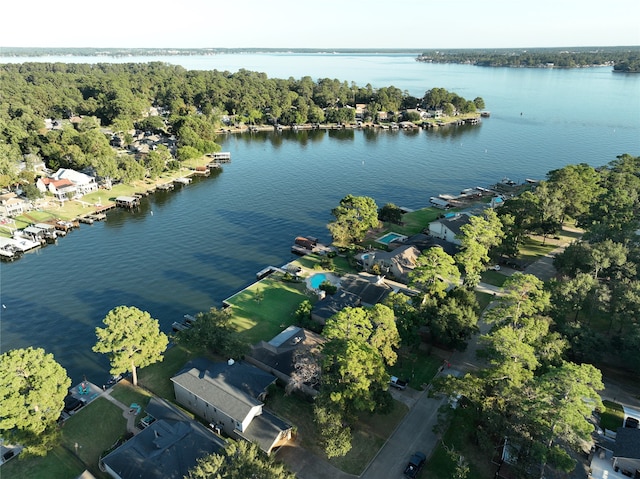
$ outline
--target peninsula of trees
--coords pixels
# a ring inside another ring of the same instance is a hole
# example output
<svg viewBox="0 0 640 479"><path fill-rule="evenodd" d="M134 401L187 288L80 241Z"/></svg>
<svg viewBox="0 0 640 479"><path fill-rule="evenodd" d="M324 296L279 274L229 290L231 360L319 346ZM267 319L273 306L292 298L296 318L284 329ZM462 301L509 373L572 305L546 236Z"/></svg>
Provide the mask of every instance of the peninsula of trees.
<svg viewBox="0 0 640 479"><path fill-rule="evenodd" d="M422 121L419 113L434 110L445 114L472 113L485 107L481 97L469 100L442 88L432 88L420 99L392 86L374 89L369 83L363 87L334 79L323 78L316 81L307 76L300 79L270 79L266 74L242 70L235 73L216 71L190 71L181 67L155 62L146 64L79 64L45 63L7 64L0 66L0 187L34 183L32 168L19 169L19 164L28 160L33 163L43 161L48 168L92 169L97 175L127 182L144 178L149 172L180 165L175 162L199 157L218 150L215 139L221 127L232 125L259 125L344 124L355 123L357 109L362 121L376 121L384 115L385 121ZM120 144L131 144L131 132L134 128L151 133L175 137L175 151L157 150L143 156L118 155L110 143L116 135ZM45 119L60 120L56 128L45 128Z"/></svg>
<svg viewBox="0 0 640 479"><path fill-rule="evenodd" d="M496 49L430 50L424 52L416 58L417 61L432 63L456 63L471 64L479 66L506 67L563 68L574 68L600 66L612 66L615 72L635 73L640 72L640 47L634 46L630 47L587 47L553 48L511 49Z"/></svg>

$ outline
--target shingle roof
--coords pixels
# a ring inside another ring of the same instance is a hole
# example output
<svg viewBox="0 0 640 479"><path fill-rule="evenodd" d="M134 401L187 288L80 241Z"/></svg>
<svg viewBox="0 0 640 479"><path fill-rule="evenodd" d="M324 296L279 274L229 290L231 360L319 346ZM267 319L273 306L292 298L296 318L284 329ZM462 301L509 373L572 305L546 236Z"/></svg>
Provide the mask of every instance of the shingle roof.
<svg viewBox="0 0 640 479"><path fill-rule="evenodd" d="M257 399L277 378L255 367L241 362L234 362L231 366L227 363L213 363L203 358L199 358L188 362L184 369L171 379L175 383L181 386L201 398L206 402L220 409L234 419L241 421L248 415L251 409L263 403Z"/></svg>
<svg viewBox="0 0 640 479"><path fill-rule="evenodd" d="M360 297L363 304L370 305L374 305L384 300L388 294L393 290L390 287L383 283L379 284L377 283L353 274L348 274L341 277L340 284L341 288Z"/></svg>
<svg viewBox="0 0 640 479"><path fill-rule="evenodd" d="M613 456L616 457L632 459L640 459L640 429L636 428L629 428L619 427L616 432L616 439L613 451Z"/></svg>
<svg viewBox="0 0 640 479"><path fill-rule="evenodd" d="M165 401L153 397L145 411L154 416L156 421L104 458L102 462L108 466L123 479L138 479L142 477L149 479L161 478L174 479L183 478L196 463L198 458L221 451L224 446L224 441L198 423L193 421Z"/></svg>

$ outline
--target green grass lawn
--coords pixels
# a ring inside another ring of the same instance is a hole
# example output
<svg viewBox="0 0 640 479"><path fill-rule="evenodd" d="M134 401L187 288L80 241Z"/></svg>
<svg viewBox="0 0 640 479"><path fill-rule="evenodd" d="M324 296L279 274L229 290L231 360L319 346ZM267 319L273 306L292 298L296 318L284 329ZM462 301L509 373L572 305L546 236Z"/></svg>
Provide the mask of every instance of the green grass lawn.
<svg viewBox="0 0 640 479"><path fill-rule="evenodd" d="M352 450L344 457L328 459L319 445L320 441L319 435L313 420L313 404L297 395L286 396L281 388L272 388L267 399L267 407L297 427L297 437L303 447L342 470L352 474L359 475L381 447L388 436L393 432L409 409L403 404L395 401L393 410L388 415L372 414L364 414L358 419L356 429L352 431Z"/></svg>
<svg viewBox="0 0 640 479"><path fill-rule="evenodd" d="M177 345L170 348L165 352L163 361L138 370L138 384L143 387L151 391L156 395L173 402L175 398L173 384L170 380L184 365L187 362L200 354L191 351L181 346Z"/></svg>
<svg viewBox="0 0 640 479"><path fill-rule="evenodd" d="M62 446L58 446L43 457L24 457L19 456L11 460L2 466L0 470L0 477L5 478L25 478L34 479L71 478L78 477L86 468L82 461L69 451Z"/></svg>
<svg viewBox="0 0 640 479"><path fill-rule="evenodd" d="M481 275L481 282L500 287L502 287L504 283L509 277L497 271L491 270L486 270Z"/></svg>
<svg viewBox="0 0 640 479"><path fill-rule="evenodd" d="M603 429L608 429L612 431L616 431L616 429L623 426L624 418L624 414L623 407L619 404L611 401L605 400L603 402L605 409L601 412L600 419L600 427Z"/></svg>
<svg viewBox="0 0 640 479"><path fill-rule="evenodd" d="M539 240L531 238L526 238L520 248L518 258L523 260L527 262L532 262L541 257L547 254L557 247L557 245L548 243L543 245L543 242Z"/></svg>
<svg viewBox="0 0 640 479"><path fill-rule="evenodd" d="M435 221L444 211L433 207L428 207L417 210L413 212L404 214L402 218L403 225L389 224L385 223L385 227L392 231L409 236L419 233L424 229L428 227L429 223Z"/></svg>
<svg viewBox="0 0 640 479"><path fill-rule="evenodd" d="M126 420L121 409L104 398L98 398L80 410L65 422L62 432L62 444L68 451L75 451L75 444L78 444L77 455L94 475L99 474L98 461L103 452L110 448L116 441L126 433Z"/></svg>
<svg viewBox="0 0 640 479"><path fill-rule="evenodd" d="M113 389L111 396L127 406L129 406L134 403L138 404L144 408L148 403L152 395L146 390L139 387L135 387L127 381L120 381Z"/></svg>
<svg viewBox="0 0 640 479"><path fill-rule="evenodd" d="M389 369L390 374L409 381L409 386L414 389L418 390L422 390L424 385L429 384L437 372L438 368L442 365L442 359L431 356L428 352L420 350L412 351L402 350L398 352L398 360L395 365Z"/></svg>
<svg viewBox="0 0 640 479"><path fill-rule="evenodd" d="M475 291L477 292L475 292L477 301L478 301L480 313L484 311L489 304L495 299L493 295L493 294L482 292Z"/></svg>
<svg viewBox="0 0 640 479"><path fill-rule="evenodd" d="M249 344L253 344L261 340L269 340L293 323L295 311L304 300L308 298L304 291L306 287L304 282L297 283L280 281L280 274L275 273L259 282L255 283L246 289L226 300L231 306L232 322L236 327L242 340Z"/></svg>

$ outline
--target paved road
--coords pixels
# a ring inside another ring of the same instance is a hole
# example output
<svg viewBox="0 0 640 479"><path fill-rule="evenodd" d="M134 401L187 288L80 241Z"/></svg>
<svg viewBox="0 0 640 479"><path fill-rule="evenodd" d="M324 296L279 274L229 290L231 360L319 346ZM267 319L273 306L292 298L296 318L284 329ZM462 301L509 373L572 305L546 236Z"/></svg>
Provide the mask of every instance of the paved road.
<svg viewBox="0 0 640 479"><path fill-rule="evenodd" d="M423 391L414 406L409 412L365 471L361 477L365 479L387 479L402 478L404 466L414 451L422 451L428 455L434 450L440 438L433 432L433 428L437 423L439 407L445 402L445 398L430 398L427 392Z"/></svg>

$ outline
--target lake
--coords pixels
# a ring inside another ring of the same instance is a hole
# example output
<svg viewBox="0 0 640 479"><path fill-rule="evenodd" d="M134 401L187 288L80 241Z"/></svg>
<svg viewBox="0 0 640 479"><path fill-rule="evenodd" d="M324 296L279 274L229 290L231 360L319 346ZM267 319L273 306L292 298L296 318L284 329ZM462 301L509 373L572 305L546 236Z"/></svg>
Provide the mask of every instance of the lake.
<svg viewBox="0 0 640 479"><path fill-rule="evenodd" d="M150 312L168 333L172 322L216 305L254 280L256 273L267 265L281 265L293 258L289 249L296 235L312 235L329 242L327 226L332 208L347 194L372 196L380 207L389 201L407 208L427 207L429 197L441 193L458 193L462 188L491 185L506 176L520 183L526 178L543 178L548 171L571 163L606 164L622 153L640 155L640 75L614 74L609 67L570 70L493 68L417 63L412 55L280 54L232 54L226 55L151 58L54 58L63 62L158 61L181 64L189 69L250 70L266 72L269 77L328 77L378 87L393 85L418 97L432 87L442 87L469 99L482 96L491 115L479 125L424 131L308 131L220 136L223 151L231 151L232 161L220 173L167 193L161 192L144 200L138 211L111 210L106 222L84 225L64 238L13 263L0 264L0 349L36 346L51 352L76 382L84 376L99 385L107 380L108 359L91 351L96 330L109 310L124 303ZM0 58L0 62L48 61L52 58L23 59Z"/></svg>

